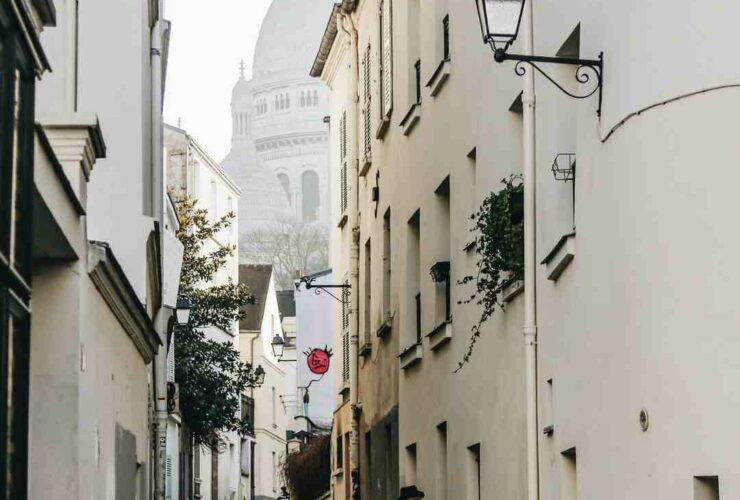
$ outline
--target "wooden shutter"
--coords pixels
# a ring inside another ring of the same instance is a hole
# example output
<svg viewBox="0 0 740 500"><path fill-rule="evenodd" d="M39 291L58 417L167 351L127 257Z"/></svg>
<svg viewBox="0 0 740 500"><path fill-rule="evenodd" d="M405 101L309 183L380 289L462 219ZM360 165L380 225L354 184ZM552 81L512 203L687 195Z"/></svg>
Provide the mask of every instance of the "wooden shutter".
<svg viewBox="0 0 740 500"><path fill-rule="evenodd" d="M347 189L348 185L347 172L347 162L346 158L347 154L347 128L346 111L344 111L342 117L340 124L340 151L341 173L341 197L340 195L341 212L347 211L348 199Z"/></svg>
<svg viewBox="0 0 740 500"><path fill-rule="evenodd" d="M381 118L387 118L392 111L393 99L392 77L393 67L392 13L392 0L383 0L381 7L381 38L382 42L381 53L381 89L382 93L381 112Z"/></svg>
<svg viewBox="0 0 740 500"><path fill-rule="evenodd" d="M363 139L364 163L367 164L371 162L371 148L372 144L371 139L371 47L368 43L362 62L363 88Z"/></svg>

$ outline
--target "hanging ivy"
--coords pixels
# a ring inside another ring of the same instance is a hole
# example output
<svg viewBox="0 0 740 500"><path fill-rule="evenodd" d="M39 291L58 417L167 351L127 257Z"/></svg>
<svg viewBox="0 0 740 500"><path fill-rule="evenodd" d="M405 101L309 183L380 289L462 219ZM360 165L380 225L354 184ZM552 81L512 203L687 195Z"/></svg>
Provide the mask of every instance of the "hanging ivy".
<svg viewBox="0 0 740 500"><path fill-rule="evenodd" d="M524 274L523 219L523 187L521 175L514 175L502 180L503 189L487 196L480 207L470 218L475 223L471 229L475 239L465 247L476 249L476 274L466 276L457 282L459 286L473 286L473 293L466 299L458 302L462 304L478 304L481 308L481 316L471 330L471 336L468 348L456 371L460 370L469 362L480 335L482 326L497 309L503 309L502 294L503 290L516 281L522 279Z"/></svg>

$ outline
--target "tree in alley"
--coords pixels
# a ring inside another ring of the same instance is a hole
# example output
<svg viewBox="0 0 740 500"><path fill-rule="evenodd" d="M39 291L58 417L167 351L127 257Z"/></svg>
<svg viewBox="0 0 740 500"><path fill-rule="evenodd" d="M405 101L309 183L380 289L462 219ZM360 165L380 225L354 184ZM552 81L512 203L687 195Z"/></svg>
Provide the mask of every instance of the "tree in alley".
<svg viewBox="0 0 740 500"><path fill-rule="evenodd" d="M215 276L233 254L235 247L215 244L218 234L230 226L235 216L231 212L216 220L209 220L208 211L197 207L196 200L185 200L177 203L181 226L176 235L185 247L179 294L193 302L189 325L177 329L175 340L175 376L180 388L180 406L183 418L194 444L207 446L216 451L221 443L220 433L235 431L245 433L251 423L240 417L241 396L248 388L256 386L259 378L254 366L240 361L239 353L231 343L210 340L204 332L209 328L217 328L230 333L234 324L243 317L242 307L255 301L246 286L230 281L221 285L215 285Z"/></svg>

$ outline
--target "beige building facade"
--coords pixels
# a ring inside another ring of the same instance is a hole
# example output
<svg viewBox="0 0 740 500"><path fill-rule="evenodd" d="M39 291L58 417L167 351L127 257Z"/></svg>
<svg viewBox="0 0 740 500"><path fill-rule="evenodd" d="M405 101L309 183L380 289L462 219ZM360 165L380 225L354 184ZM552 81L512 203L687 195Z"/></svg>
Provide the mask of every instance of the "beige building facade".
<svg viewBox="0 0 740 500"><path fill-rule="evenodd" d="M568 98L538 73L536 79L536 288L538 327L538 442L540 499L706 499L733 498L738 487L732 459L736 397L726 382L736 377L732 285L740 269L732 263L738 241L722 228L730 225L734 170L723 168L737 159L738 67L725 65L738 5L703 11L690 1L628 8L608 2L539 2L534 2L535 54L595 59L604 51L603 95L580 101ZM507 289L506 306L485 323L470 362L455 374L481 310L475 304L460 304L472 291L455 282L477 270L469 217L487 194L502 189L500 180L523 170L522 80L515 74L513 61L498 65L481 39L475 3L461 0L363 1L336 4L311 73L329 84L331 113L332 261L335 282L352 282L352 297L346 318L337 310L335 351L348 353L337 388L351 393L337 398L333 460L333 498L350 498L349 472L357 468L364 498L396 498L398 492L384 490L374 424L388 407L398 407L398 486L416 486L432 498L527 498L526 415L522 288ZM593 88L572 79L577 66L542 66L570 92L585 93ZM433 282L430 269L449 262L449 284ZM509 52L522 53L521 40ZM353 435L352 409L359 423ZM444 288L451 287L448 308Z"/></svg>

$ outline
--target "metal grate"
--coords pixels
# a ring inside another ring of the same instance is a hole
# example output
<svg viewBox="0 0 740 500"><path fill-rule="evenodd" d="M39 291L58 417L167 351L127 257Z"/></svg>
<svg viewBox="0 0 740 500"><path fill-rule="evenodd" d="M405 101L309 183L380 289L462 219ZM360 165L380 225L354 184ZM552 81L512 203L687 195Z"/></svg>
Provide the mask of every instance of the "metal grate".
<svg viewBox="0 0 740 500"><path fill-rule="evenodd" d="M556 155L552 167L553 174L556 180L567 182L575 180L576 155L573 153L564 153Z"/></svg>

